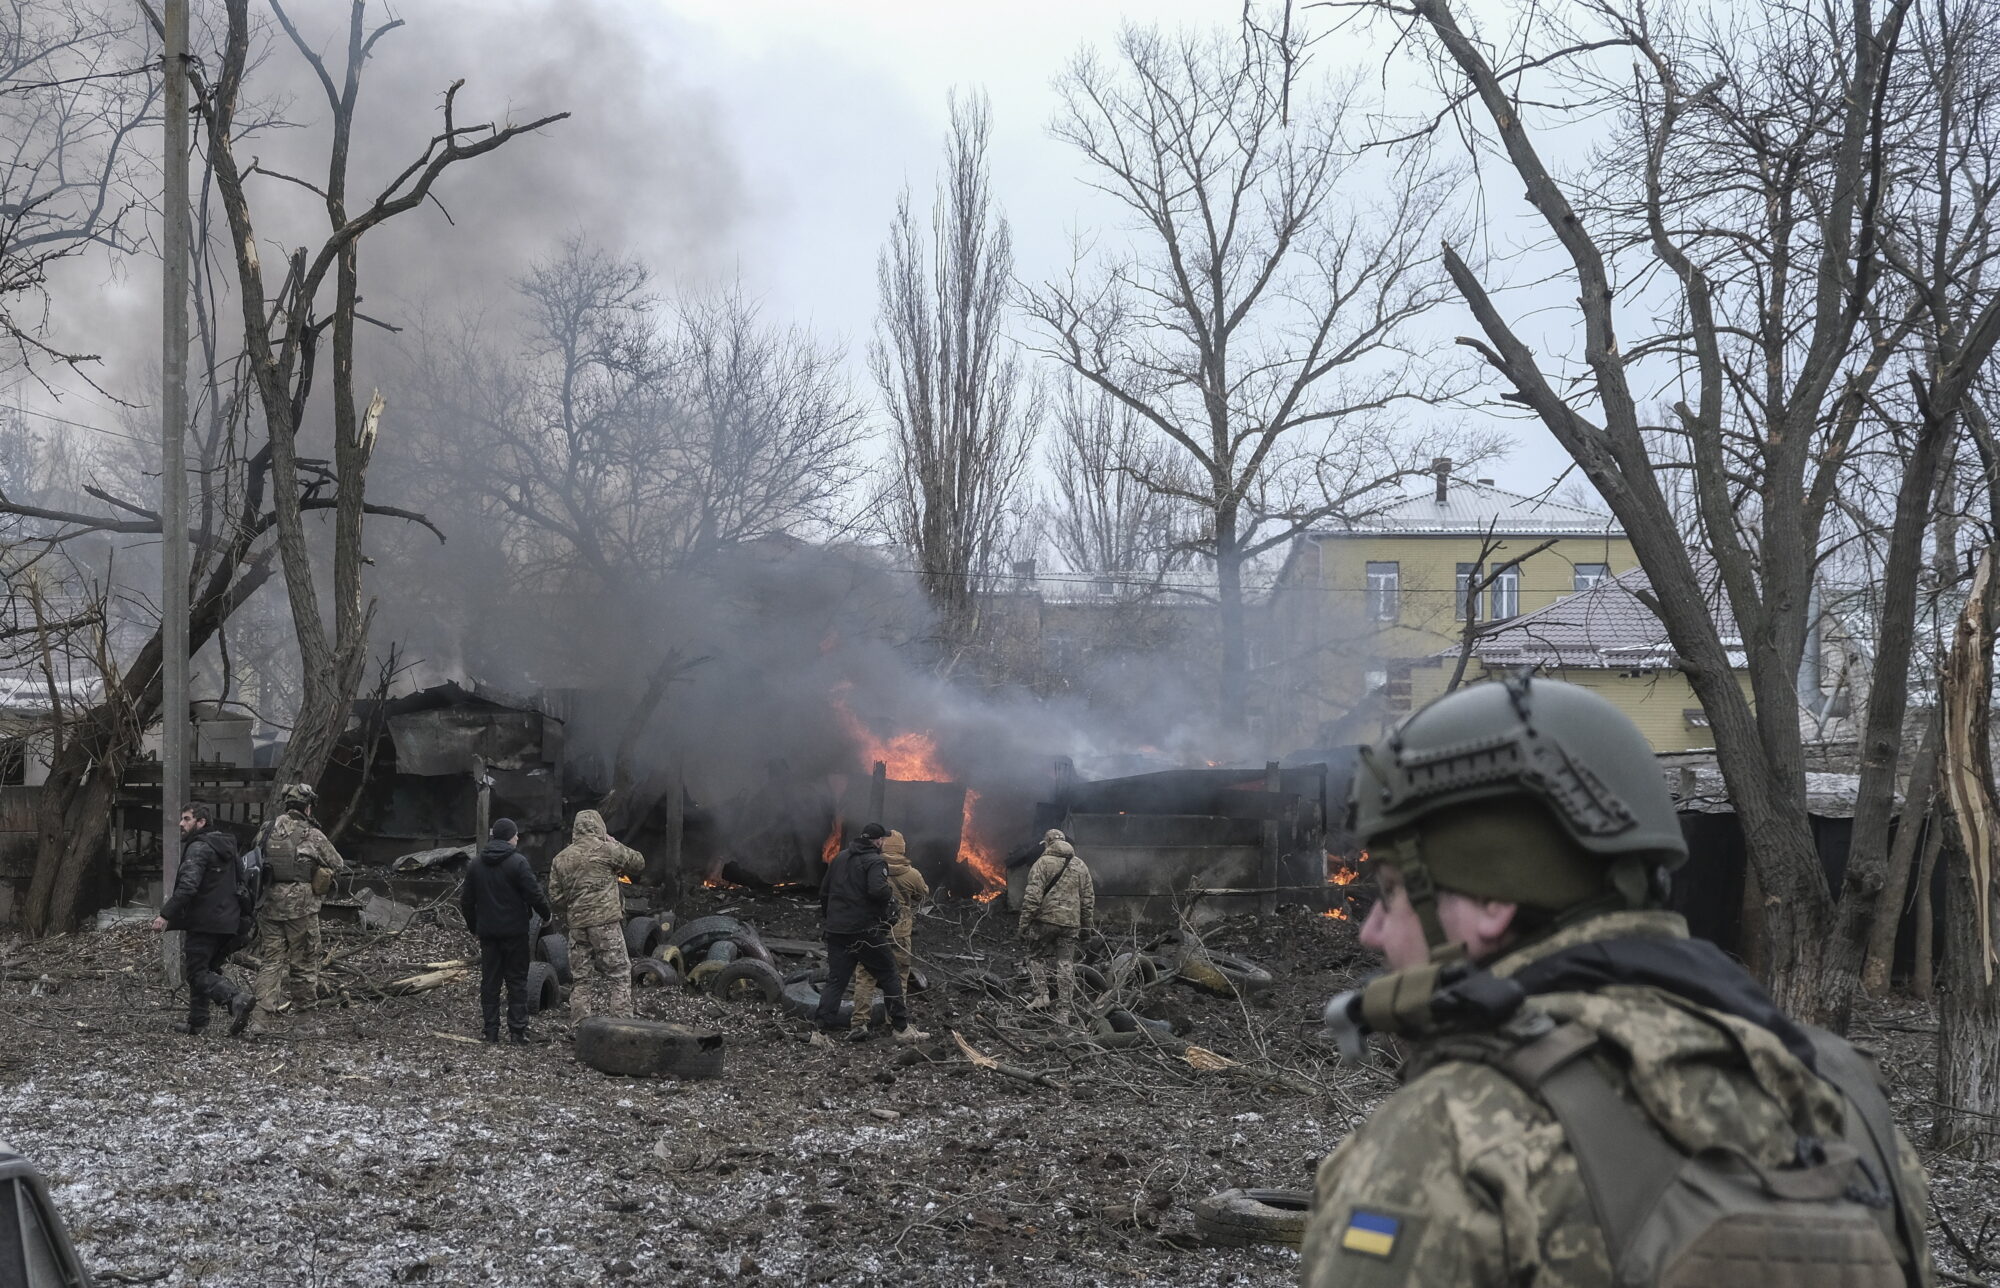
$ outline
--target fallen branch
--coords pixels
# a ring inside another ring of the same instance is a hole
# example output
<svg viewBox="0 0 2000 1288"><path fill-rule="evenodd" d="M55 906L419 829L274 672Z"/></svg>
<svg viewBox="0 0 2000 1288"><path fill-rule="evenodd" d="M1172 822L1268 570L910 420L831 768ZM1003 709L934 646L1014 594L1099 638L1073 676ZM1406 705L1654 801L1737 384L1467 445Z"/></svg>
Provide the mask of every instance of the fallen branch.
<svg viewBox="0 0 2000 1288"><path fill-rule="evenodd" d="M393 981L383 986L382 991L387 994L401 996L429 990L467 978L470 972L463 968L434 970Z"/></svg>
<svg viewBox="0 0 2000 1288"><path fill-rule="evenodd" d="M986 1069L1017 1080L1061 1091L1067 1089L1044 1074L1001 1063L993 1058L977 1051L954 1029L951 1036L968 1061L977 1068Z"/></svg>

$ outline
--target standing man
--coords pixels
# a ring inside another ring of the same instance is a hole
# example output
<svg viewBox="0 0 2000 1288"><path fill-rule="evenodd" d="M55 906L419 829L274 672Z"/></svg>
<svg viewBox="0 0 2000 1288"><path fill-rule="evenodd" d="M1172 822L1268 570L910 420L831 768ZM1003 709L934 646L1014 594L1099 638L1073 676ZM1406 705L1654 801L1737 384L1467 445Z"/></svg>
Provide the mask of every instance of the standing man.
<svg viewBox="0 0 2000 1288"><path fill-rule="evenodd" d="M1089 870L1059 829L1045 832L1043 853L1032 866L1024 886L1018 934L1031 945L1028 969L1035 994L1027 1004L1031 1010L1050 1006L1049 976L1053 971L1057 987L1057 1018L1067 1024L1074 1016L1075 962L1082 931L1094 927L1094 883Z"/></svg>
<svg viewBox="0 0 2000 1288"><path fill-rule="evenodd" d="M890 933L898 979L907 1004L916 907L929 895L929 885L908 858L905 837L898 831L890 830L880 842L890 884L899 913ZM850 1033L866 1033L879 984L874 975L864 967L855 974L853 1008L850 1024Z"/></svg>
<svg viewBox="0 0 2000 1288"><path fill-rule="evenodd" d="M637 877L644 872L645 860L639 853L610 837L600 813L583 809L574 820L572 842L557 855L550 870L550 893L569 933L573 969L576 981L570 1002L571 1018L578 1023L596 1013L629 1018L632 1014L631 965L623 933L623 902L619 877Z"/></svg>
<svg viewBox="0 0 2000 1288"><path fill-rule="evenodd" d="M857 964L868 970L881 986L889 1019L898 1041L915 1042L930 1035L911 1026L901 981L891 946L890 928L898 918L898 908L880 843L890 833L880 823L869 823L856 840L834 857L824 874L820 890L828 958L828 976L813 1017L816 1028L811 1041L825 1046L840 1029L839 1012ZM865 1026L849 1036L865 1036Z"/></svg>
<svg viewBox="0 0 2000 1288"><path fill-rule="evenodd" d="M1388 973L1328 1005L1328 1021L1354 1056L1363 1031L1398 1034L1408 1049L1401 1088L1321 1164L1301 1261L1305 1288L1430 1284L1604 1288L1627 1284L1929 1286L1935 1278L1925 1245L1926 1183L1913 1151L1894 1126L1873 1065L1842 1040L1788 1018L1741 968L1662 907L1667 877L1689 853L1656 758L1635 725L1601 696L1557 681L1519 677L1462 688L1424 707L1364 755L1351 795L1353 830L1375 862L1380 896L1364 923L1361 942L1383 955Z"/></svg>
<svg viewBox="0 0 2000 1288"><path fill-rule="evenodd" d="M467 929L479 939L481 947L481 1001L484 1041L499 1041L499 997L503 979L506 988L509 1036L516 1045L528 1042L527 977L530 958L530 914L538 914L545 923L551 919L551 909L527 859L515 845L519 829L511 819L500 818L491 825L490 838L467 868L461 895L461 907Z"/></svg>
<svg viewBox="0 0 2000 1288"><path fill-rule="evenodd" d="M256 981L257 1010L252 1032L267 1032L277 1012L288 1003L302 1007L316 1003L321 956L320 899L330 888L333 875L345 869L341 855L311 819L317 793L308 784L296 783L284 787L280 798L283 814L266 826L260 844L271 883L258 908L257 924L262 965Z"/></svg>
<svg viewBox="0 0 2000 1288"><path fill-rule="evenodd" d="M213 828L210 807L196 803L185 806L178 822L183 845L172 894L150 926L156 931L184 931L184 974L189 990L189 1013L179 1030L193 1036L201 1033L209 1021L211 1001L229 1010L231 1036L239 1035L250 1021L255 999L221 972L242 931L244 910L238 896L238 846L232 834Z"/></svg>

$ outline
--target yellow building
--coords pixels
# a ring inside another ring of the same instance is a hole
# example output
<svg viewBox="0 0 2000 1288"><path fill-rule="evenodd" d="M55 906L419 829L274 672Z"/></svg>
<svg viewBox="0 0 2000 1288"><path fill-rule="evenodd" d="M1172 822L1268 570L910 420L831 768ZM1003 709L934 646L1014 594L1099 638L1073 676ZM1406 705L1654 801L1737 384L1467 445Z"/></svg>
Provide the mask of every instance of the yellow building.
<svg viewBox="0 0 2000 1288"><path fill-rule="evenodd" d="M1651 589L1643 568L1633 568L1542 608L1480 632L1466 655L1465 683L1528 668L1596 691L1633 719L1658 753L1713 747L1709 722L1685 675L1678 669L1674 650L1659 619L1639 596ZM1447 691L1463 648L1454 648L1420 660L1397 664L1402 683L1387 705L1392 718L1412 710ZM1742 690L1750 698L1750 684L1734 622L1724 611L1718 621Z"/></svg>
<svg viewBox="0 0 2000 1288"><path fill-rule="evenodd" d="M1416 478L1399 498L1343 525L1310 532L1295 543L1273 588L1264 666L1266 722L1272 744L1322 747L1370 738L1418 699L1418 670L1430 671L1428 660L1463 643L1469 616L1476 635L1486 637L1499 623L1530 615L1638 566L1635 554L1614 517L1606 512L1499 489L1489 480L1452 477L1450 461L1440 461L1433 475Z"/></svg>

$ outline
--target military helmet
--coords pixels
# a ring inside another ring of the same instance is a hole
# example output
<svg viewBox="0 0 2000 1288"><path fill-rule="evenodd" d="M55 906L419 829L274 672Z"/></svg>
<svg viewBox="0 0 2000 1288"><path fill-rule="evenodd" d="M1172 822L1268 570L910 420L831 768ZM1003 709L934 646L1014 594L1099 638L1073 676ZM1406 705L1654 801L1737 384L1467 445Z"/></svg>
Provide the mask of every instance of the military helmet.
<svg viewBox="0 0 2000 1288"><path fill-rule="evenodd" d="M317 797L314 788L302 782L295 782L285 786L280 793L280 802L283 807L289 809L310 809L316 802Z"/></svg>
<svg viewBox="0 0 2000 1288"><path fill-rule="evenodd" d="M1643 906L1652 891L1654 869L1674 870L1685 862L1688 851L1657 760L1638 728L1609 701L1579 686L1523 674L1460 689L1429 703L1361 756L1351 795L1351 829L1374 856L1401 869L1415 901L1430 902L1430 887L1559 911L1618 895L1626 906Z"/></svg>

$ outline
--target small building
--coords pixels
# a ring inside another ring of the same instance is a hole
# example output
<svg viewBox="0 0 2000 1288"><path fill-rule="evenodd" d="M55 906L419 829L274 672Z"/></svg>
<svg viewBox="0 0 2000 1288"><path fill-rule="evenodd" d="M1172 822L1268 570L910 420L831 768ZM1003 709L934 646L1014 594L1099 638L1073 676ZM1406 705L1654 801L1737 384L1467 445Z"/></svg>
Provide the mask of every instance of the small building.
<svg viewBox="0 0 2000 1288"><path fill-rule="evenodd" d="M1645 571L1635 567L1534 611L1488 627L1471 641L1465 660L1464 683L1530 668L1599 693L1634 720L1657 753L1714 746L1708 719L1685 676L1662 623L1640 597L1651 588ZM1465 647L1460 646L1397 665L1386 712L1392 720L1418 708L1448 690ZM1750 681L1733 617L1720 601L1711 607L1743 692L1750 697Z"/></svg>
<svg viewBox="0 0 2000 1288"><path fill-rule="evenodd" d="M1264 671L1275 744L1325 747L1372 738L1395 709L1407 709L1409 694L1393 687L1392 672L1460 643L1469 620L1476 627L1526 616L1637 566L1631 545L1612 514L1497 488L1490 480L1455 477L1451 461L1440 459L1429 476L1410 478L1399 496L1365 514L1309 532L1293 544L1272 592Z"/></svg>

